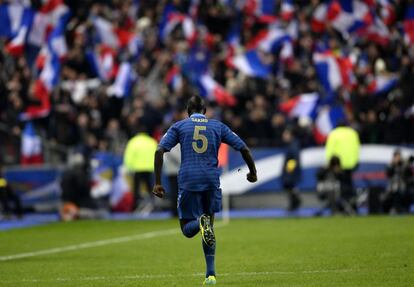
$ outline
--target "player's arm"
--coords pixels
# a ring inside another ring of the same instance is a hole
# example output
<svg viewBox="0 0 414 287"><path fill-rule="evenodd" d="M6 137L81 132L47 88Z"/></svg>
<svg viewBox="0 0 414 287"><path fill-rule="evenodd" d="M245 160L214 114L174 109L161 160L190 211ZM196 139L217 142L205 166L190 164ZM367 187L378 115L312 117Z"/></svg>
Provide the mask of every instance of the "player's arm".
<svg viewBox="0 0 414 287"><path fill-rule="evenodd" d="M249 169L249 173L247 175L247 180L250 182L256 182L257 180L257 172L255 164L251 153L248 147L247 146L240 137L233 132L231 131L229 127L223 124L222 125L222 141L241 153L242 156Z"/></svg>
<svg viewBox="0 0 414 287"><path fill-rule="evenodd" d="M162 169L163 165L163 156L165 152L165 150L163 147L159 146L156 151L155 153L154 162L155 184L152 192L158 197L163 198L165 193L165 189L162 185L161 178Z"/></svg>
<svg viewBox="0 0 414 287"><path fill-rule="evenodd" d="M155 153L154 161L155 184L152 192L158 197L163 198L165 193L165 189L162 185L161 178L162 169L163 165L163 156L165 152L169 152L178 142L178 131L175 125L173 125L162 138Z"/></svg>
<svg viewBox="0 0 414 287"><path fill-rule="evenodd" d="M247 180L250 182L256 182L257 180L257 172L255 164L251 153L249 148L246 146L240 150L241 156L242 154L243 159L247 165L249 169L249 173L247 175Z"/></svg>

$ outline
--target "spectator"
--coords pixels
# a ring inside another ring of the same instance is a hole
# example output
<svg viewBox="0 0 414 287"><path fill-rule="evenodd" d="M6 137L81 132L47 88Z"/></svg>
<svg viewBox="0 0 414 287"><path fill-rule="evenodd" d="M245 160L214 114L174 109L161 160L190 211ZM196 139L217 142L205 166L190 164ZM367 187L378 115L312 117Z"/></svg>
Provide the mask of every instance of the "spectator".
<svg viewBox="0 0 414 287"><path fill-rule="evenodd" d="M144 126L140 125L136 135L128 141L124 155L124 164L129 172L133 173L134 190L134 208L138 211L147 213L152 211L153 207L153 198L151 195L154 167L154 155L157 148L157 143L155 139L148 135ZM145 185L145 190L148 194L149 199L145 201L142 201L141 194L141 184Z"/></svg>
<svg viewBox="0 0 414 287"><path fill-rule="evenodd" d="M329 163L333 157L336 156L340 159L341 169L343 170L344 176L342 187L342 197L350 203L356 211L356 196L353 184L353 173L356 169L358 167L360 151L360 142L358 133L351 127L346 125L345 123L341 123L334 130L329 133L325 148L326 159Z"/></svg>
<svg viewBox="0 0 414 287"><path fill-rule="evenodd" d="M287 192L289 200L288 211L295 211L300 207L301 201L298 189L297 188L300 182L301 176L300 146L299 145L298 140L294 137L293 132L289 129L285 129L282 135L283 141L285 145L285 156L284 163L282 167L282 184L285 191Z"/></svg>

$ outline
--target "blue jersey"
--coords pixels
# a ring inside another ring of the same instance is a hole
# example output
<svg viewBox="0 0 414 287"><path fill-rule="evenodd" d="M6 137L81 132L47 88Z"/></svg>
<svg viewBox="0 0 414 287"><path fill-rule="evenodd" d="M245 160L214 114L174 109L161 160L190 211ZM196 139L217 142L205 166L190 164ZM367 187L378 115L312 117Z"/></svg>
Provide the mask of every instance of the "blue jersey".
<svg viewBox="0 0 414 287"><path fill-rule="evenodd" d="M220 186L219 178L220 172L218 168L218 152L221 142L228 144L236 150L240 151L246 145L229 127L217 120L211 119L207 119L203 114L194 114L188 118L178 122L171 126L158 145L168 151L172 149L176 144L180 143L181 147L181 164L178 179L178 184L180 189L193 192L200 192L212 190L218 190Z"/></svg>

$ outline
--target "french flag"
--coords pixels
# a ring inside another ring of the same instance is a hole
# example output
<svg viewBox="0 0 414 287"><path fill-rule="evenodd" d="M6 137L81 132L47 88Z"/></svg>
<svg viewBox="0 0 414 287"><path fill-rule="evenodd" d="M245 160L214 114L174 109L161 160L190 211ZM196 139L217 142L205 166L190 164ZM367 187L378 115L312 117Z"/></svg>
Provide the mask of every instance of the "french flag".
<svg viewBox="0 0 414 287"><path fill-rule="evenodd" d="M363 38L364 36L368 39L380 45L384 46L388 45L391 37L390 34L389 29L379 17L375 17L374 19L374 23L367 28L361 35Z"/></svg>
<svg viewBox="0 0 414 287"><path fill-rule="evenodd" d="M324 31L326 26L327 18L328 5L324 3L322 3L318 5L313 13L313 15L311 21L311 26L313 31L319 33L320 33Z"/></svg>
<svg viewBox="0 0 414 287"><path fill-rule="evenodd" d="M270 75L271 71L271 66L263 62L256 50L251 50L247 52L240 55L237 55L231 59L230 63L232 66L248 76L262 78L266 78Z"/></svg>
<svg viewBox="0 0 414 287"><path fill-rule="evenodd" d="M289 62L293 61L294 55L294 53L292 41L288 41L284 43L280 52L279 56L282 61L282 62L287 63L291 63Z"/></svg>
<svg viewBox="0 0 414 287"><path fill-rule="evenodd" d="M19 115L19 120L25 121L34 119L47 117L50 113L51 107L48 88L45 85L40 79L37 79L32 87L32 92L36 99L40 103L37 105L32 105L28 106L24 112Z"/></svg>
<svg viewBox="0 0 414 287"><path fill-rule="evenodd" d="M129 212L133 210L134 201L134 197L129 184L128 183L127 175L124 168L122 166L118 168L118 174L113 181L109 200L112 211L117 212Z"/></svg>
<svg viewBox="0 0 414 287"><path fill-rule="evenodd" d="M319 144L324 144L329 134L338 124L346 119L344 111L342 107L338 106L331 106L329 107L324 107L319 111L314 124L314 137L315 141Z"/></svg>
<svg viewBox="0 0 414 287"><path fill-rule="evenodd" d="M27 42L35 46L40 47L46 42L49 37L49 35L54 29L62 20L62 17L66 17L70 12L69 8L64 4L63 0L47 0L43 2L42 0L43 4L39 11L35 13L32 26L29 33Z"/></svg>
<svg viewBox="0 0 414 287"><path fill-rule="evenodd" d="M21 19L20 27L19 28L16 35L10 41L6 46L6 51L10 54L16 57L22 55L24 50L24 47L26 42L27 36L31 28L34 16L34 12L31 8L27 7L25 7L22 14Z"/></svg>
<svg viewBox="0 0 414 287"><path fill-rule="evenodd" d="M101 17L96 17L93 21L94 26L96 30L98 37L98 42L102 43L114 49L119 48L119 41L118 37L115 32L115 30L111 22Z"/></svg>
<svg viewBox="0 0 414 287"><path fill-rule="evenodd" d="M284 30L278 27L272 27L269 29L263 30L258 33L246 46L247 49L254 49L259 48L266 52L274 52L280 48L285 42L291 41L290 35Z"/></svg>
<svg viewBox="0 0 414 287"><path fill-rule="evenodd" d="M2 3L0 6L0 36L7 38L11 38L17 35L18 32L21 25L25 7L17 3Z"/></svg>
<svg viewBox="0 0 414 287"><path fill-rule="evenodd" d="M165 41L174 29L181 23L183 31L185 37L188 42L193 43L197 36L197 31L192 18L191 17L177 11L173 5L167 5L164 10L160 25L160 34L162 41Z"/></svg>
<svg viewBox="0 0 414 287"><path fill-rule="evenodd" d="M49 53L46 58L45 64L40 74L39 79L44 86L48 92L51 92L56 85L58 84L60 71L60 61L59 56L55 54Z"/></svg>
<svg viewBox="0 0 414 287"><path fill-rule="evenodd" d="M52 54L56 56L62 61L67 55L68 50L66 41L65 36L65 24L71 15L69 11L67 14L60 18L59 22L54 29L49 35L47 42L47 45L43 45L43 46L38 55L36 59L36 66L40 71L44 67L46 59Z"/></svg>
<svg viewBox="0 0 414 287"><path fill-rule="evenodd" d="M182 22L182 24L184 35L186 39L190 44L194 43L195 40L197 36L197 31L192 18L187 16L185 16Z"/></svg>
<svg viewBox="0 0 414 287"><path fill-rule="evenodd" d="M398 83L398 78L395 76L380 75L378 76L377 76L372 80L368 86L368 91L370 94L377 95L382 95L387 93L396 87Z"/></svg>
<svg viewBox="0 0 414 287"><path fill-rule="evenodd" d="M380 5L380 12L379 14L381 18L386 25L390 25L393 24L396 18L396 14L395 9L390 0L378 0L378 4Z"/></svg>
<svg viewBox="0 0 414 287"><path fill-rule="evenodd" d="M405 32L404 38L406 43L409 44L413 45L414 43L414 4L410 4L407 9L405 16L405 18L403 24L404 34Z"/></svg>
<svg viewBox="0 0 414 287"><path fill-rule="evenodd" d="M28 121L25 125L22 135L21 144L21 164L24 165L39 164L43 163L42 146L42 142L40 136L37 134L32 122Z"/></svg>
<svg viewBox="0 0 414 287"><path fill-rule="evenodd" d="M128 51L132 58L134 59L138 59L140 53L143 47L144 43L142 38L141 35L135 34L131 39L129 43L128 44Z"/></svg>
<svg viewBox="0 0 414 287"><path fill-rule="evenodd" d="M275 14L275 1L269 0L247 0L245 3L244 11L245 10L247 14L254 14L261 22L268 23L272 22L276 19Z"/></svg>
<svg viewBox="0 0 414 287"><path fill-rule="evenodd" d="M201 96L208 98L208 99L216 101L218 105L230 106L234 106L236 103L236 98L224 89L225 88L215 81L210 74L206 73L201 76L199 80L199 85L201 93Z"/></svg>
<svg viewBox="0 0 414 287"><path fill-rule="evenodd" d="M339 57L335 56L330 50L325 52L315 52L313 56L314 65L320 81L323 87L328 94L334 93L339 87L343 86L351 89L354 79L352 68L352 64L350 59L346 57Z"/></svg>
<svg viewBox="0 0 414 287"><path fill-rule="evenodd" d="M283 112L287 114L292 118L313 118L315 112L318 104L319 98L319 94L315 92L313 93L307 93L296 96L291 99L280 104L279 108Z"/></svg>
<svg viewBox="0 0 414 287"><path fill-rule="evenodd" d="M124 62L119 67L117 75L113 84L108 88L107 93L110 96L114 96L119 98L123 98L129 96L130 94L133 83L136 77L131 64L128 62Z"/></svg>
<svg viewBox="0 0 414 287"><path fill-rule="evenodd" d="M59 60L63 60L67 55L68 50L66 41L65 36L65 29L67 21L68 21L71 14L70 12L65 13L67 14L62 15L59 19L59 21L51 33L50 33L48 41L48 49L49 47L51 53L59 58Z"/></svg>
<svg viewBox="0 0 414 287"><path fill-rule="evenodd" d="M165 77L165 83L171 87L174 91L176 91L182 87L183 83L183 79L181 73L180 67L177 65L175 65L169 69Z"/></svg>
<svg viewBox="0 0 414 287"><path fill-rule="evenodd" d="M53 28L50 20L50 16L48 14L40 12L36 12L34 16L32 27L30 31L29 32L27 42L32 45L38 47L42 47L47 40L49 34Z"/></svg>
<svg viewBox="0 0 414 287"><path fill-rule="evenodd" d="M292 0L282 0L281 7L280 15L282 19L286 21L290 21L293 17L295 12L294 5Z"/></svg>
<svg viewBox="0 0 414 287"><path fill-rule="evenodd" d="M238 18L234 21L233 21L228 33L226 37L227 48L226 55L226 65L231 66L231 60L239 49L241 48L241 28L242 30L241 24L242 26L240 17L236 17Z"/></svg>
<svg viewBox="0 0 414 287"><path fill-rule="evenodd" d="M116 53L115 50L108 46L104 45L97 45L93 51L87 51L87 58L92 66L93 70L94 70L96 75L103 81L109 81L115 77L117 73L118 67L116 63L115 58Z"/></svg>
<svg viewBox="0 0 414 287"><path fill-rule="evenodd" d="M58 24L50 34L46 45L43 47L41 52L38 57L42 59L35 61L42 66L40 74L33 87L32 92L40 104L41 105L32 105L27 108L25 112L20 115L21 120L26 120L48 116L51 108L50 101L50 94L55 86L58 84L61 65L61 57L65 56L67 51L65 38L64 37L64 27L71 13L67 13L65 17L61 17Z"/></svg>
<svg viewBox="0 0 414 287"><path fill-rule="evenodd" d="M106 163L98 161L98 166L93 169L92 172L90 186L91 187L90 191L90 195L94 198L99 198L104 196L108 196L111 192L112 186L112 182L110 176L110 172L112 172L112 170Z"/></svg>
<svg viewBox="0 0 414 287"><path fill-rule="evenodd" d="M361 1L355 0L334 0L329 4L327 12L327 17L332 26L338 31L344 34L348 34L361 31L366 28L373 23L373 17L369 8L366 4Z"/></svg>
<svg viewBox="0 0 414 287"><path fill-rule="evenodd" d="M135 35L131 32L124 29L119 28L115 28L111 22L101 17L95 17L93 20L93 24L97 34L97 42L102 43L114 49L123 48L128 47L129 43L133 40Z"/></svg>

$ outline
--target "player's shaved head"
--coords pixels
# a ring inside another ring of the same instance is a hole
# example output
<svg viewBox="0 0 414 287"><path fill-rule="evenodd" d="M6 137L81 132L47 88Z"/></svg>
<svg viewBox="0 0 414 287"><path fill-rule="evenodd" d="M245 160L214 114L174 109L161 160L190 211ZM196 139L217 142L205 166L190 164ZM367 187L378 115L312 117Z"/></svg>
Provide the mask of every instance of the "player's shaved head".
<svg viewBox="0 0 414 287"><path fill-rule="evenodd" d="M187 105L187 111L189 116L190 116L195 113L200 113L205 114L206 110L206 104L204 100L199 96L193 96L188 100Z"/></svg>

